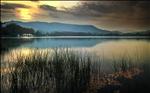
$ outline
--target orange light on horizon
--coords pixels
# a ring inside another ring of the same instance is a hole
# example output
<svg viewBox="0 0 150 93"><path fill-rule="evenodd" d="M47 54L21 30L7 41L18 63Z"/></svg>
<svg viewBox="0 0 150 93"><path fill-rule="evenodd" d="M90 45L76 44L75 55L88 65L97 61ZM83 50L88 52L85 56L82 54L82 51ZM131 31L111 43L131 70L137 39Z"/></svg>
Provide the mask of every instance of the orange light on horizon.
<svg viewBox="0 0 150 93"><path fill-rule="evenodd" d="M32 13L30 12L33 12L29 10L31 9L21 8L17 8L16 11L17 9L17 14L16 12L17 17L21 18L19 19L28 20L32 20Z"/></svg>

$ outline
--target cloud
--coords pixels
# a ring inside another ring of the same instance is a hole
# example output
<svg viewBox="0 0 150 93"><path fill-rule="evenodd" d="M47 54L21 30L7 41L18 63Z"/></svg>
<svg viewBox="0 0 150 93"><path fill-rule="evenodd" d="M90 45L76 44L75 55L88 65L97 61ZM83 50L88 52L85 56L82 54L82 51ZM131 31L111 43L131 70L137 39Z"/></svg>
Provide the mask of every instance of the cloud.
<svg viewBox="0 0 150 93"><path fill-rule="evenodd" d="M40 5L39 8L40 8L47 11L57 11L56 7L55 7L48 5Z"/></svg>
<svg viewBox="0 0 150 93"><path fill-rule="evenodd" d="M71 9L66 9L67 12L81 18L88 18L85 20L91 20L92 23L95 24L100 27L104 27L105 29L120 30L130 30L128 31L135 30L142 30L143 28L148 29L150 29L150 26L147 24L150 24L150 2L144 1L108 1L84 1L86 2L82 2L77 6L76 6Z"/></svg>
<svg viewBox="0 0 150 93"><path fill-rule="evenodd" d="M9 3L2 3L1 5L1 9L10 9L23 8L30 8L30 6L25 5L21 4Z"/></svg>
<svg viewBox="0 0 150 93"><path fill-rule="evenodd" d="M58 10L56 7L48 5L39 5L38 7L43 10L47 12L45 13L47 13L49 17L56 18L69 18L71 15L67 12L63 10Z"/></svg>
<svg viewBox="0 0 150 93"><path fill-rule="evenodd" d="M13 18L13 20L18 19L16 17L16 13L15 9L18 8L29 8L31 7L23 4L9 3L1 3L1 19L4 20L10 20L8 19L12 20Z"/></svg>
<svg viewBox="0 0 150 93"><path fill-rule="evenodd" d="M52 6L44 4L45 5L39 5L37 6L40 12L33 16L35 20L44 21L56 21L73 23L84 24L90 24L95 25L101 28L108 30L130 31L145 30L150 29L150 25L149 27L150 21L150 2L144 1L80 1L77 5L72 7L66 8L57 9L57 7ZM4 4L1 5L2 9L3 17L8 18L4 15L10 16L8 15L14 15L13 9L18 8L29 8L29 6L20 4L3 3Z"/></svg>
<svg viewBox="0 0 150 93"><path fill-rule="evenodd" d="M41 1L39 0L29 0L35 2Z"/></svg>
<svg viewBox="0 0 150 93"><path fill-rule="evenodd" d="M50 16L54 18L66 20L69 20L70 18L70 21L75 22L75 21L79 23L87 23L87 21L90 23L95 25L104 29L111 30L109 29L113 30L126 31L126 30L131 31L147 29L150 29L150 26L147 24L150 24L150 2L144 1L104 1L81 1L79 4L71 8L65 8L62 10L57 10L57 8L52 6L47 5L43 5L39 7L42 9L48 11L49 15Z"/></svg>
<svg viewBox="0 0 150 93"><path fill-rule="evenodd" d="M149 11L148 9L150 8L150 4L149 2L139 1L132 1L134 2L128 1L95 1L91 2L87 1L88 2L82 2L77 6L73 7L72 9L68 9L68 13L69 12L76 15L81 15L86 16L84 15L93 16L97 16L102 15L106 16L108 14L113 14L111 13L118 15L120 15L117 13L121 13L119 14L123 13L125 15L126 15L125 13L129 14L130 13L135 13L144 11L144 12L148 13ZM138 11L139 10L141 11Z"/></svg>

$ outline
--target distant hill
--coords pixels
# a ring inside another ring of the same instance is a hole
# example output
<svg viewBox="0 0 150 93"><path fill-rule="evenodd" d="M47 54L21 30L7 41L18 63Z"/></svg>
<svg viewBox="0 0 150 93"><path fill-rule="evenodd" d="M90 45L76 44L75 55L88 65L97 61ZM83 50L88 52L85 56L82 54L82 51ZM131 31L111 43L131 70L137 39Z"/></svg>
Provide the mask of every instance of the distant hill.
<svg viewBox="0 0 150 93"><path fill-rule="evenodd" d="M25 28L13 23L11 24L9 24L5 26L2 25L2 23L1 23L1 27L0 36L11 36L15 37L19 35L28 34L35 34L35 31L33 29L29 28Z"/></svg>
<svg viewBox="0 0 150 93"><path fill-rule="evenodd" d="M60 33L64 32L68 32L73 33L75 32L80 33L78 32L85 33L99 33L103 34L110 33L110 31L99 29L92 25L84 25L70 24L62 23L54 22L50 23L44 22L28 22L12 21L8 21L10 22L6 22L5 25L7 25L13 23L14 23L23 27L30 28L34 29L36 31L40 31L42 33L47 33L62 32Z"/></svg>
<svg viewBox="0 0 150 93"><path fill-rule="evenodd" d="M131 36L129 35L134 36L150 36L150 30L145 31L136 32L128 33L123 34L129 36Z"/></svg>
<svg viewBox="0 0 150 93"><path fill-rule="evenodd" d="M19 34L28 33L32 34L36 36L150 36L150 30L137 32L123 33L119 31L110 31L99 29L94 26L90 25L81 25L73 24L69 24L54 22L50 23L44 22L27 22L13 21L9 21L7 22L1 23L2 31L0 33L1 36L15 36Z"/></svg>

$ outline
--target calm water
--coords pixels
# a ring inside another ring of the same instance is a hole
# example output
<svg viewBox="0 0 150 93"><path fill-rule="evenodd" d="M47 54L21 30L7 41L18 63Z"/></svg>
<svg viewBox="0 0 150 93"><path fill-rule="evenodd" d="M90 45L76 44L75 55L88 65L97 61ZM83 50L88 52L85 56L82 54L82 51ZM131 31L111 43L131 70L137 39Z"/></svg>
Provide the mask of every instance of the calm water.
<svg viewBox="0 0 150 93"><path fill-rule="evenodd" d="M77 51L79 51L81 55L82 54L87 53L92 55L92 56L100 58L102 61L103 59L102 68L103 70L107 72L111 72L112 70L112 60L120 60L120 58L127 58L132 61L132 62L137 64L146 61L144 60L149 61L150 59L149 57L150 53L150 39L135 39L131 38L125 39L121 38L115 39L117 38L69 38L64 38L60 37L62 38L6 38L2 39L2 51L1 55L2 67L6 67L6 64L8 60L16 60L14 59L15 58L11 59L12 54L14 56L19 55L18 52L23 54L27 56L31 56L31 54L29 52L33 49L37 48L43 51L46 49L63 48L68 48Z"/></svg>
<svg viewBox="0 0 150 93"><path fill-rule="evenodd" d="M111 73L121 71L125 71L128 69L137 68L141 68L144 73L142 76L145 78L143 80L138 79L143 82L140 87L145 85L148 86L150 69L150 57L149 59L150 51L150 39L120 38L106 38L94 37L96 38L88 37L78 38L68 37L66 38L62 37L56 38L5 38L1 39L1 55L0 53L1 59L1 79L2 83L1 88L2 93L83 93L80 91L88 91L88 88L94 84L95 86L94 80L101 80L100 78ZM59 51L55 53L56 48L58 50L70 50L74 52L76 56L72 55L71 52L65 52L65 54ZM135 90L134 89L137 83L136 82L131 86L131 90ZM103 84L108 82L101 82L97 84ZM96 90L100 88L97 86ZM57 53L60 53L59 57ZM129 85L126 82L125 85ZM131 82L128 83L131 84Z"/></svg>

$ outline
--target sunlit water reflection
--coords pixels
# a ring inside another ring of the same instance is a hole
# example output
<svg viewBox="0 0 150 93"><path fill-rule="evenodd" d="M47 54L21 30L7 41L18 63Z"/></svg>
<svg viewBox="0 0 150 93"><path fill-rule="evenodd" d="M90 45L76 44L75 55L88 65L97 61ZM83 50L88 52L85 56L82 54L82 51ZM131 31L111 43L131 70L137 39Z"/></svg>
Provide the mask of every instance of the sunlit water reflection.
<svg viewBox="0 0 150 93"><path fill-rule="evenodd" d="M114 70L114 66L116 69L121 67L116 64L123 66L131 65L129 66L138 66L146 63L143 62L150 62L150 57L149 59L150 51L150 39L114 39L106 38L108 39L96 38L57 38L21 38L23 39L17 38L5 38L1 40L2 45L1 50L1 79L3 83L1 87L2 87L2 92L9 93L13 93L17 91L19 93L47 93L70 93L71 90L74 93L78 93L82 86L86 87L85 85L89 83L90 78L94 78L99 77L103 74L112 73ZM62 64L57 62L57 57L52 64L48 61L55 58L54 55L55 50L60 50L57 52L66 58L61 51L62 50L68 51L72 51L81 58L84 57L86 58L82 61L82 59L76 60L83 62L89 60L85 57L89 55L92 62L88 65L84 63L78 67L78 63L69 63L69 66L63 63L69 59L60 59L63 61ZM28 65L28 60L33 63L29 64ZM25 65L19 61L24 61ZM16 67L18 67L17 69L16 71ZM48 63L41 63L46 62ZM127 62L129 63L122 63ZM38 62L38 64L35 63ZM56 64L55 62L56 59ZM81 82L86 82L84 83Z"/></svg>
<svg viewBox="0 0 150 93"><path fill-rule="evenodd" d="M2 42L4 50L5 50L6 47L7 49L1 53L1 70L3 71L2 69L6 69L4 71L7 72L6 68L11 66L8 66L7 62L16 62L18 61L18 57L23 57L32 56L34 52L33 51L38 48L38 52L36 54L41 51L49 51L49 55L53 49L58 48L68 48L71 50L80 52L78 53L82 55L89 53L92 56L100 58L102 61L103 59L102 68L104 71L105 72L111 72L112 70L112 61L115 60L120 60L120 58L124 58L127 59L127 58L134 63L138 64L139 63L150 60L149 56L150 54L150 43L149 39L105 39L87 39L89 38L83 39L84 38L80 39L76 38L75 39L71 38L69 39L63 38L47 39L49 38L45 39L3 39ZM12 63L11 63L12 65L14 64Z"/></svg>

